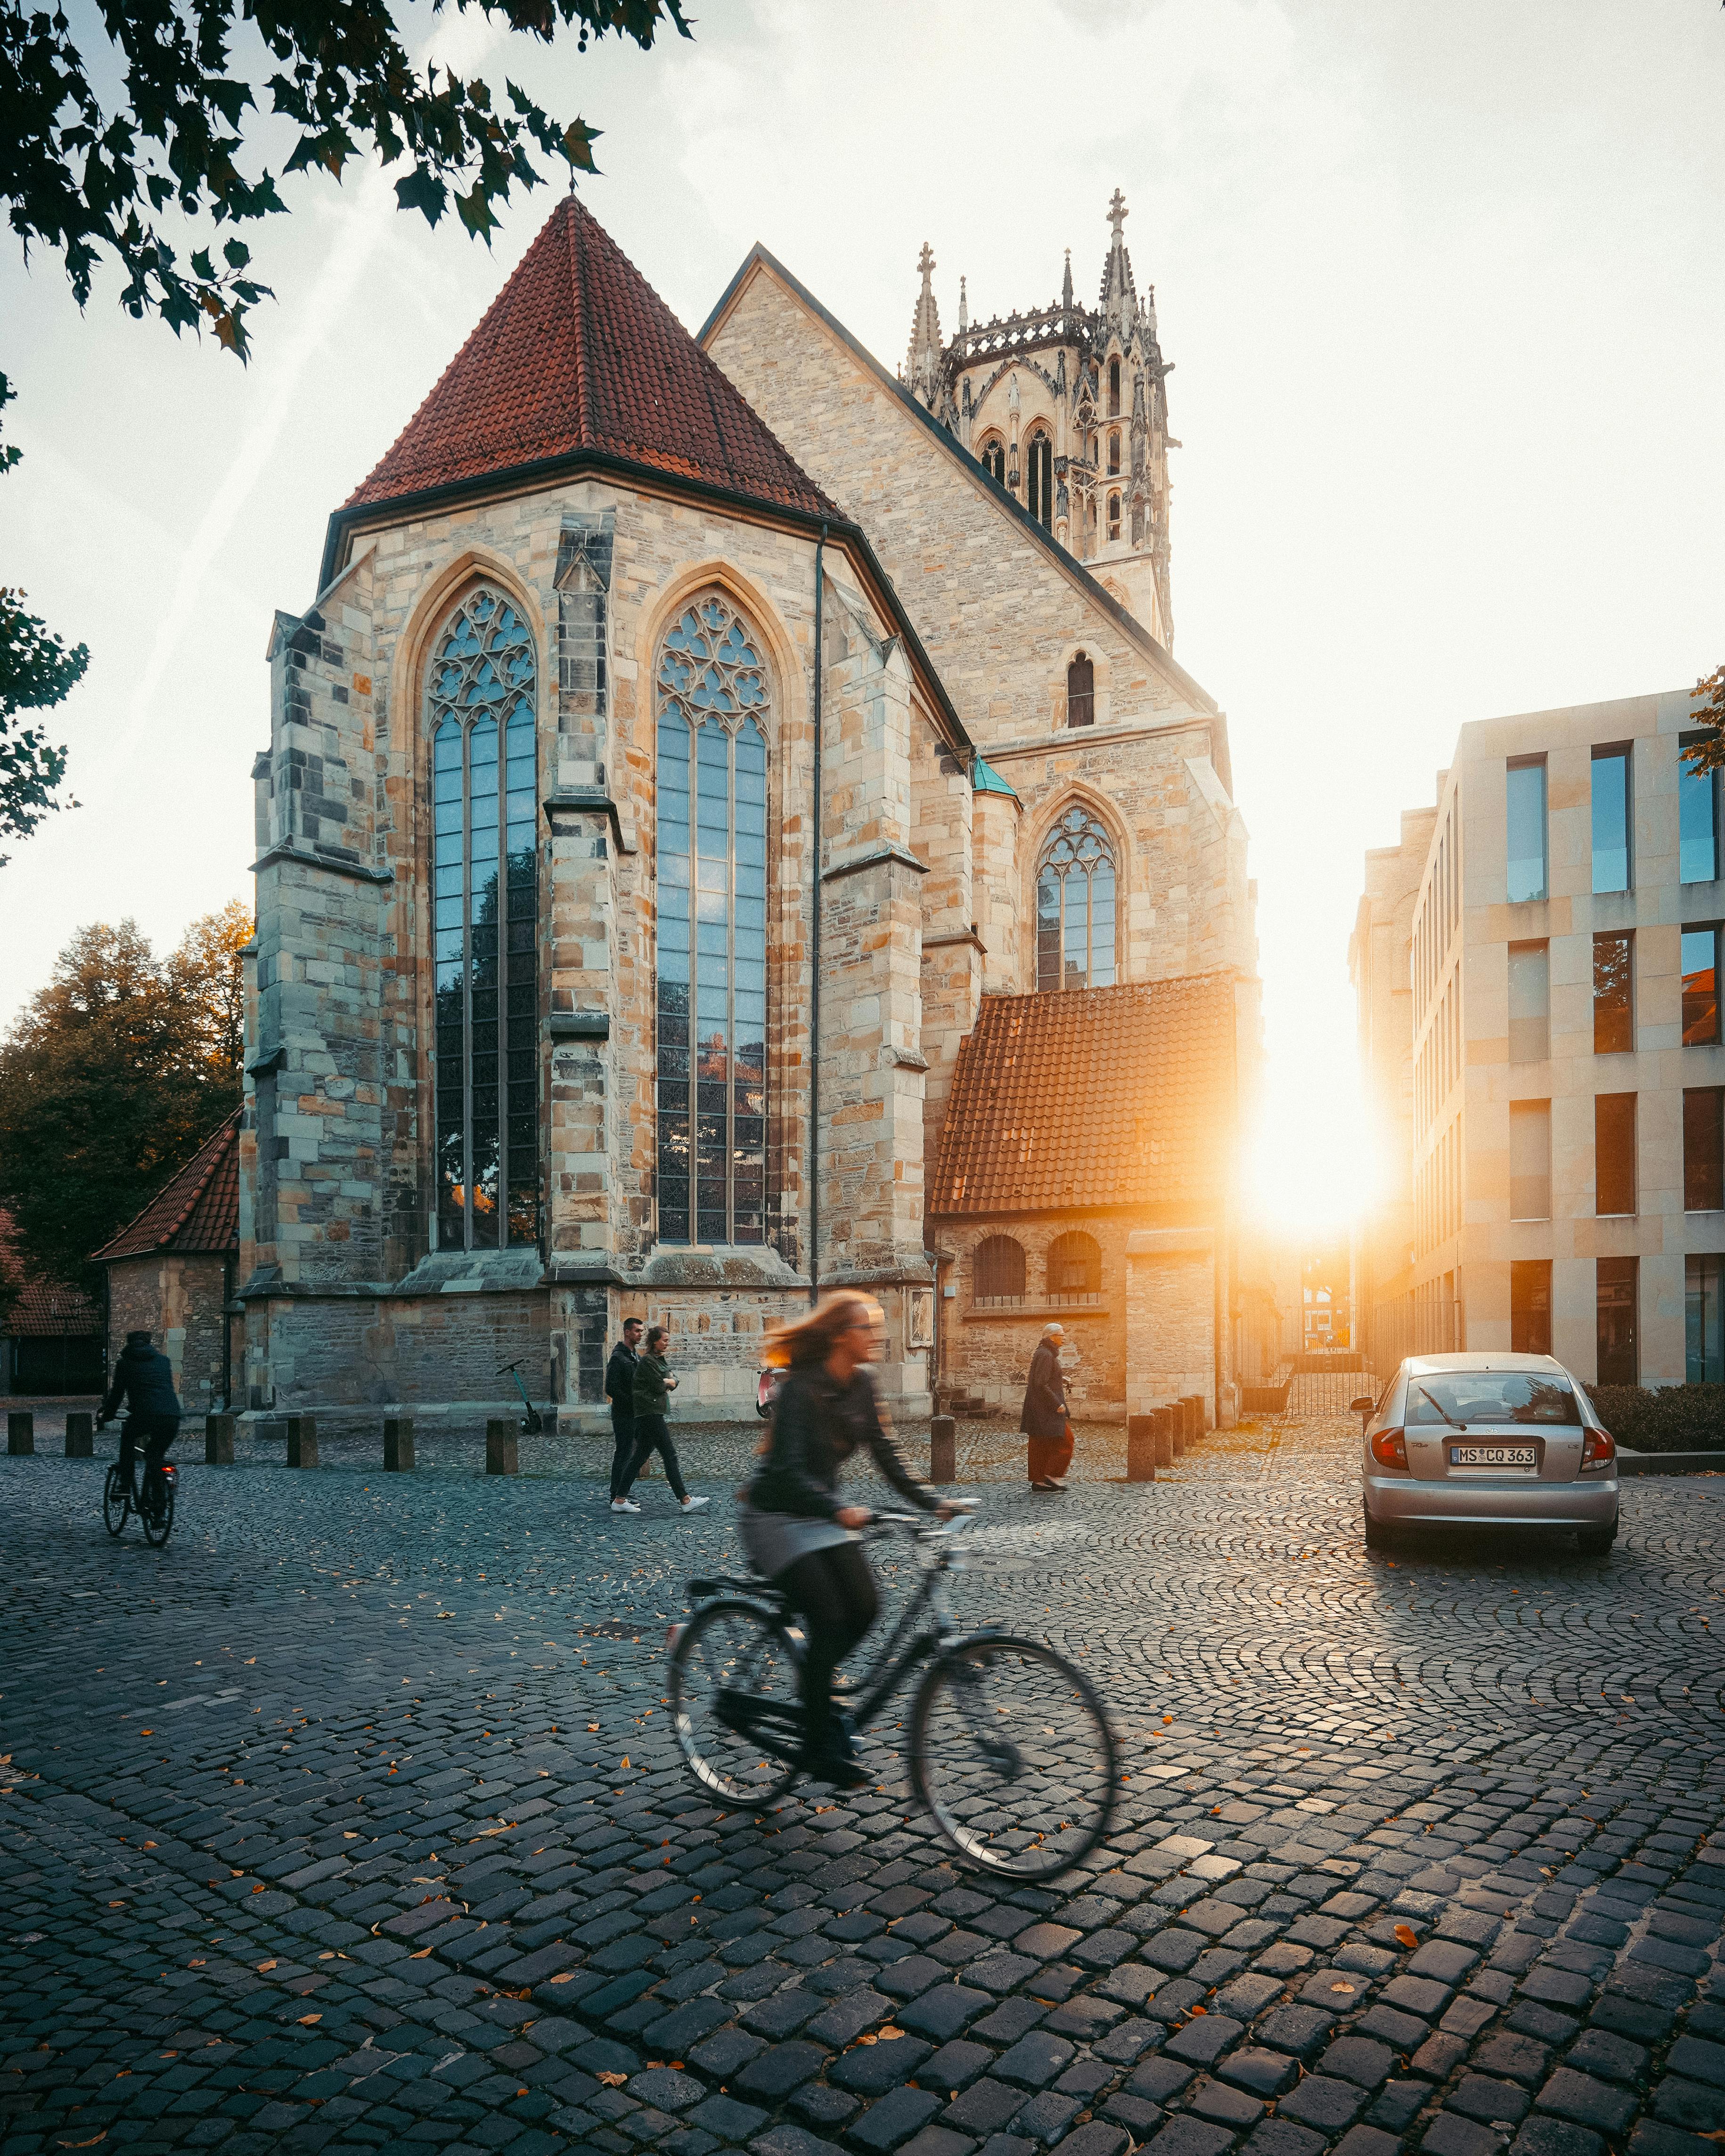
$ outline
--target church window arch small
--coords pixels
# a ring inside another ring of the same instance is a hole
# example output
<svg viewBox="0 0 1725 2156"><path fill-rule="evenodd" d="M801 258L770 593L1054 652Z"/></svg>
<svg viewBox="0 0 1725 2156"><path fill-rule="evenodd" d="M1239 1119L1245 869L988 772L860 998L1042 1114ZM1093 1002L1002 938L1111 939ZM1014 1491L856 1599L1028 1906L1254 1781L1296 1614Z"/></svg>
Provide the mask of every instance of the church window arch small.
<svg viewBox="0 0 1725 2156"><path fill-rule="evenodd" d="M976 1246L973 1262L973 1303L982 1306L1016 1303L1023 1301L1026 1287L1026 1256L1022 1245L1010 1236L997 1234L986 1238Z"/></svg>
<svg viewBox="0 0 1725 2156"><path fill-rule="evenodd" d="M436 639L426 692L432 750L436 1220L440 1248L494 1248L537 1245L540 1235L536 739L537 657L533 634L518 610L493 587L482 584L463 597Z"/></svg>
<svg viewBox="0 0 1725 2156"><path fill-rule="evenodd" d="M1048 1299L1052 1302L1094 1301L1099 1300L1101 1286L1101 1253L1094 1238L1083 1231L1071 1231L1058 1237L1049 1245L1046 1258Z"/></svg>
<svg viewBox="0 0 1725 2156"><path fill-rule="evenodd" d="M1118 492L1110 492L1108 497L1107 513L1107 537L1111 542L1119 541L1121 530L1121 497Z"/></svg>
<svg viewBox="0 0 1725 2156"><path fill-rule="evenodd" d="M1109 432L1107 446L1108 470L1110 475L1118 475L1121 469L1121 441L1119 429L1113 429Z"/></svg>
<svg viewBox="0 0 1725 2156"><path fill-rule="evenodd" d="M656 662L657 824L657 1155L659 1241L668 1244L763 1244L766 1239L765 1117L768 675L762 638L725 594L713 589L690 603L665 635Z"/></svg>
<svg viewBox="0 0 1725 2156"><path fill-rule="evenodd" d="M1053 495L1052 443L1045 429L1038 426L1031 434L1027 447L1027 506L1032 516L1048 528L1052 525Z"/></svg>
<svg viewBox="0 0 1725 2156"><path fill-rule="evenodd" d="M1076 804L1060 817L1044 846L1038 866L1037 892L1037 987L1039 992L1084 989L1115 984L1116 973L1115 866L1113 846L1102 826L1088 810Z"/></svg>
<svg viewBox="0 0 1725 2156"><path fill-rule="evenodd" d="M1069 727L1091 726L1094 721L1094 663L1087 653L1080 650L1074 657L1067 668L1067 723Z"/></svg>
<svg viewBox="0 0 1725 2156"><path fill-rule="evenodd" d="M999 484L1005 486L1007 475L1007 459L1004 441L996 434L984 440L980 453L983 466Z"/></svg>
<svg viewBox="0 0 1725 2156"><path fill-rule="evenodd" d="M1121 409L1120 400L1121 382L1120 362L1118 357L1110 359L1108 372L1108 413L1110 418L1120 417Z"/></svg>

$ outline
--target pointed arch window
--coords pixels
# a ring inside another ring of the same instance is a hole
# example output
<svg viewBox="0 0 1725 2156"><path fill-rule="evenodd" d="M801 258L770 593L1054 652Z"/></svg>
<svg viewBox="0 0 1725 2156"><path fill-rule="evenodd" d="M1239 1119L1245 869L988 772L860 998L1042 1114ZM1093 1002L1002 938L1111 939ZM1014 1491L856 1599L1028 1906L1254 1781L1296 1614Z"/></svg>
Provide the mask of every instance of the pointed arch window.
<svg viewBox="0 0 1725 2156"><path fill-rule="evenodd" d="M1115 921L1115 866L1111 844L1099 824L1084 808L1074 807L1060 818L1044 848L1038 870L1037 900L1037 984L1038 991L1078 990L1115 984L1116 971Z"/></svg>
<svg viewBox="0 0 1725 2156"><path fill-rule="evenodd" d="M1110 418L1120 416L1120 402L1121 377L1120 360L1116 357L1110 359L1108 376L1108 413Z"/></svg>
<svg viewBox="0 0 1725 2156"><path fill-rule="evenodd" d="M1052 444L1047 433L1039 427L1031 434L1027 453L1027 506L1031 516L1047 527L1052 526L1053 489Z"/></svg>
<svg viewBox="0 0 1725 2156"><path fill-rule="evenodd" d="M455 608L436 644L428 690L433 773L433 891L437 1239L440 1249L496 1248L538 1244L540 1235L536 734L537 660L532 632L517 609L492 588L479 586Z"/></svg>
<svg viewBox="0 0 1725 2156"><path fill-rule="evenodd" d="M1116 429L1110 430L1108 436L1107 454L1107 469L1110 475L1118 475L1121 469L1120 457L1121 454L1120 431Z"/></svg>
<svg viewBox="0 0 1725 2156"><path fill-rule="evenodd" d="M762 1244L766 1239L765 1145L767 724L770 701L761 640L751 624L718 592L695 600L666 636L657 658L657 1238L666 1244Z"/></svg>
<svg viewBox="0 0 1725 2156"><path fill-rule="evenodd" d="M997 482L1004 486L1007 480L1006 449L1003 441L996 436L985 441L981 449L981 459L985 468Z"/></svg>
<svg viewBox="0 0 1725 2156"><path fill-rule="evenodd" d="M1091 726L1094 721L1094 666L1089 654L1080 650L1069 663L1067 670L1067 723L1069 727Z"/></svg>
<svg viewBox="0 0 1725 2156"><path fill-rule="evenodd" d="M1108 495L1107 511L1107 537L1112 542L1120 538L1121 521L1121 497L1118 492L1112 492Z"/></svg>

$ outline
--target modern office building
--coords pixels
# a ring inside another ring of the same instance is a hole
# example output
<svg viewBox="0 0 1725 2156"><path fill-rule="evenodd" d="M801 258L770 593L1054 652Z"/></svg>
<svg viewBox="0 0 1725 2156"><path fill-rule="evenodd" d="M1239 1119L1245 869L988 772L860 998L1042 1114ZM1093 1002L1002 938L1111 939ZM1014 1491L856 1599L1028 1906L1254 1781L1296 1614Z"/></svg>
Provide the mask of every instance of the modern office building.
<svg viewBox="0 0 1725 2156"><path fill-rule="evenodd" d="M1408 1352L1502 1348L1554 1353L1588 1381L1653 1384L1725 1378L1721 1290L1725 1270L1725 1063L1717 989L1718 942L1725 913L1717 774L1695 773L1682 750L1698 737L1687 690L1474 722L1462 728L1452 767L1439 777L1435 808L1403 816L1401 845L1370 852L1350 952L1366 1088L1384 1170L1383 1198L1361 1239L1361 1301L1368 1357L1383 1371Z"/></svg>

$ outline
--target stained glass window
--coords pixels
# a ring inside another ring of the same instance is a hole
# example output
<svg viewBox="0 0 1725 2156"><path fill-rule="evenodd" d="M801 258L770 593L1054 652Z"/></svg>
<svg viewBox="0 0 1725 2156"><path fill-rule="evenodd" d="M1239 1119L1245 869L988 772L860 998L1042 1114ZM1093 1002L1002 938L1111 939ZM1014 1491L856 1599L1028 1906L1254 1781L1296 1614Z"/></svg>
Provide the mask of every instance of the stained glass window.
<svg viewBox="0 0 1725 2156"><path fill-rule="evenodd" d="M1037 983L1038 990L1080 989L1112 985L1115 979L1115 872L1111 848L1103 829L1084 809L1074 808L1061 818L1043 851L1038 879L1038 947Z"/></svg>
<svg viewBox="0 0 1725 2156"><path fill-rule="evenodd" d="M714 592L691 604L663 641L657 662L657 1137L659 1240L670 1244L759 1244L765 1241L766 798L768 688L760 638L728 601Z"/></svg>
<svg viewBox="0 0 1725 2156"><path fill-rule="evenodd" d="M440 1248L489 1248L537 1244L540 1231L537 959L535 653L531 631L516 609L495 591L481 586L452 614L435 648L429 691L433 768L437 1222Z"/></svg>

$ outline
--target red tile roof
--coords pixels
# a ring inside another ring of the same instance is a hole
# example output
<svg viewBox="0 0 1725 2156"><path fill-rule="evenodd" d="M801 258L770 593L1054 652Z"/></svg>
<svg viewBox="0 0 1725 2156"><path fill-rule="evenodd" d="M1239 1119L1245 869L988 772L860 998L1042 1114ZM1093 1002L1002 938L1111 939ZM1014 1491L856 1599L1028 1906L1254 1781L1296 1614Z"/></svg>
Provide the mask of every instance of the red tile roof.
<svg viewBox="0 0 1725 2156"><path fill-rule="evenodd" d="M1152 1205L1189 1210L1214 1206L1225 1188L1237 1127L1235 1005L1233 976L1218 973L1090 991L983 998L976 1029L961 1043L928 1204L935 1216Z"/></svg>
<svg viewBox="0 0 1725 2156"><path fill-rule="evenodd" d="M28 1278L17 1253L14 1227L10 1214L0 1209L0 1281L17 1296L0 1317L0 1332L13 1337L80 1337L102 1333L103 1323L100 1312L83 1292L57 1281Z"/></svg>
<svg viewBox="0 0 1725 2156"><path fill-rule="evenodd" d="M226 1255L238 1250L239 1187L238 1165L239 1111L236 1110L147 1205L102 1249L93 1254L93 1262L105 1263L169 1249L177 1252Z"/></svg>
<svg viewBox="0 0 1725 2156"><path fill-rule="evenodd" d="M712 484L762 503L840 519L841 516L584 208L572 195L559 205L480 323L381 462L343 507L348 511L591 451L604 452L668 474Z"/></svg>

